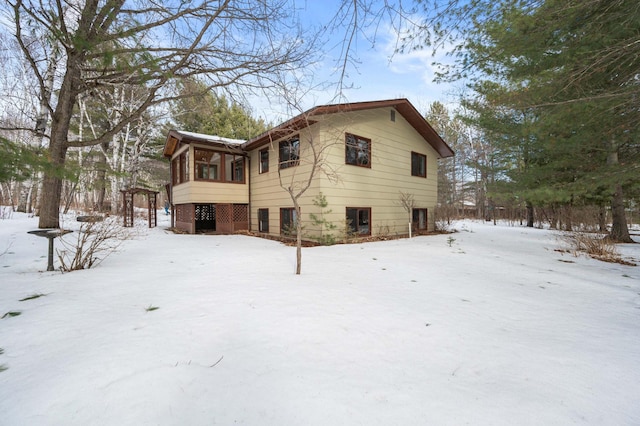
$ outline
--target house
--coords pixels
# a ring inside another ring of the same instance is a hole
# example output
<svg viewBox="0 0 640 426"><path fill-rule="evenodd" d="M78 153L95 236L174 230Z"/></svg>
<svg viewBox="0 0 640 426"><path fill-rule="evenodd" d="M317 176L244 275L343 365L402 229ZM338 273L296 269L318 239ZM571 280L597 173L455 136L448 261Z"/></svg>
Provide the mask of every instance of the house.
<svg viewBox="0 0 640 426"><path fill-rule="evenodd" d="M164 156L171 159L171 182L168 188L172 206L172 226L190 233L203 232L227 233L246 230L277 236L290 234L297 219L289 189L296 194L304 184L310 186L299 199L305 238L321 237L327 231L310 219L311 213L335 225L334 234L347 233L358 236L407 235L410 217L414 230L434 230L434 210L437 200L437 160L455 155L451 149L407 99L387 100L317 106L248 141L235 140L175 130L169 132L164 148ZM322 209L317 203L320 193L329 205ZM409 212L401 201L402 193L410 199ZM320 161L313 163L314 151L320 155Z"/></svg>

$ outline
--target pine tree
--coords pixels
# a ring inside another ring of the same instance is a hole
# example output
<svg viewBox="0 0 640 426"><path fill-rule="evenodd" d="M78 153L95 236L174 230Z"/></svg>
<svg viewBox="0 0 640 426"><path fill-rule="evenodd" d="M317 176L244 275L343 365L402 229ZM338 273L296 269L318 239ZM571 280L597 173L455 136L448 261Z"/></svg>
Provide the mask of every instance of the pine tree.
<svg viewBox="0 0 640 426"><path fill-rule="evenodd" d="M459 45L457 66L445 72L444 76L451 79L469 77L477 98L470 100L476 105L474 118L496 145L511 188L532 202L543 204L602 204L607 200L611 203L612 219L611 239L630 242L624 209L628 194L637 195L637 176L640 148L636 123L640 120L638 70L640 66L640 6L634 0L587 0L580 2L561 0L504 0L500 1L474 0L470 2L447 1L449 22L461 29L465 22L472 22L464 31L466 39ZM450 32L433 32L433 38L425 40L432 46Z"/></svg>
<svg viewBox="0 0 640 426"><path fill-rule="evenodd" d="M194 79L189 79L181 82L180 90L183 97L174 103L172 110L173 118L180 130L188 131L236 139L249 139L258 135L267 130L267 123L261 119L256 119L251 116L251 112L237 103L229 100L223 95L219 95L207 89L206 85Z"/></svg>
<svg viewBox="0 0 640 426"><path fill-rule="evenodd" d="M312 213L309 214L312 224L320 229L320 235L309 237L321 244L326 245L332 245L336 243L336 237L331 233L337 229L337 225L327 220L325 215L329 215L333 210L327 208L329 204L325 196L321 191L312 201L314 205L320 209L319 215Z"/></svg>

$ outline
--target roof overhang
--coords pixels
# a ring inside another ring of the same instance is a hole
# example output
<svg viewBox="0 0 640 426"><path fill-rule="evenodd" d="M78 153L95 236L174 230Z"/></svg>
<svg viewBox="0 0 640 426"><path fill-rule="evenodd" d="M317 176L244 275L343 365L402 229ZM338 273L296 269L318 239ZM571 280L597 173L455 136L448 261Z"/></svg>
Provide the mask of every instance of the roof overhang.
<svg viewBox="0 0 640 426"><path fill-rule="evenodd" d="M438 153L443 158L454 156L454 152L426 120L406 98L399 99L337 104L317 106L246 142L242 147L247 151L251 150L310 126L318 121L311 118L331 114L353 112L381 108L395 108L407 121Z"/></svg>
<svg viewBox="0 0 640 426"><path fill-rule="evenodd" d="M175 130L170 130L166 139L163 151L163 156L171 158L181 144L191 144L193 143L205 145L210 147L228 152L239 154L245 154L242 148L243 144L247 141L243 140L232 139L197 133Z"/></svg>

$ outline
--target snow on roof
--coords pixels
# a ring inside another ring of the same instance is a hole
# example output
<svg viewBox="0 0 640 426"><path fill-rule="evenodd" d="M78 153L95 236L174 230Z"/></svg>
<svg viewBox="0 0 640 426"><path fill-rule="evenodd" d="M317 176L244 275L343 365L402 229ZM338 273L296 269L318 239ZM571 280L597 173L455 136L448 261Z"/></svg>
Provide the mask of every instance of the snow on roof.
<svg viewBox="0 0 640 426"><path fill-rule="evenodd" d="M176 132L183 136L195 139L199 139L205 141L221 143L228 145L241 145L246 142L246 140L240 139L236 139L226 138L215 135L210 135L192 132L177 130Z"/></svg>

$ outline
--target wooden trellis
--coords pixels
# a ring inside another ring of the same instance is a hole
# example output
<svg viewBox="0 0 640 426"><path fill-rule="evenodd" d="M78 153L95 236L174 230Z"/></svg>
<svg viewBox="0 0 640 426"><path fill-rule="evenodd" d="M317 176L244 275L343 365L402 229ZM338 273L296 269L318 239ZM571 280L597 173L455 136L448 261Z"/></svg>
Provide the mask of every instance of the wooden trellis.
<svg viewBox="0 0 640 426"><path fill-rule="evenodd" d="M134 223L134 195L139 194L147 195L148 205L148 218L149 228L157 226L157 195L160 192L142 188L130 188L125 190L121 190L123 197L123 223L124 227L133 227Z"/></svg>

